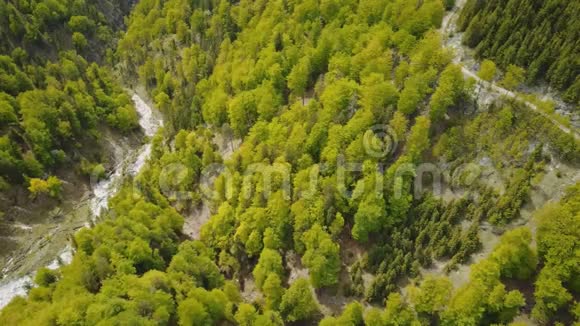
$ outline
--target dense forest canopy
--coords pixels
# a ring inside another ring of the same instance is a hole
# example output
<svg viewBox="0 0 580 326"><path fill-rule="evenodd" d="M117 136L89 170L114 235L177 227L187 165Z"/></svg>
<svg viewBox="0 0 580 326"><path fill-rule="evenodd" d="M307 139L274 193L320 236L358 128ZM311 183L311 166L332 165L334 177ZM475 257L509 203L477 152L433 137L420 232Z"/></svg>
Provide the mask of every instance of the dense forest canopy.
<svg viewBox="0 0 580 326"><path fill-rule="evenodd" d="M101 153L83 151L83 147L92 148L100 138L99 128L103 122L124 132L136 129L138 118L130 99L121 87L109 68L99 66L98 62L103 62L108 49L108 55L112 57L111 46L116 40L115 34L122 25L124 15L128 13L130 2L92 1L77 0L65 1L46 0L42 1L4 1L0 3L0 83L0 191L7 191L14 185L27 185L34 196L38 193L47 193L58 198L58 189L49 190L47 177L57 166L78 166L83 173L92 173L94 166L102 161ZM59 181L52 186L58 188Z"/></svg>
<svg viewBox="0 0 580 326"><path fill-rule="evenodd" d="M492 1L468 0L459 19L458 26L461 31L465 31L463 42L475 49L478 56L492 59L505 69L511 64L526 68L526 80L531 83L541 80L545 80L556 89L563 92L565 100L578 106L580 99L580 44L578 40L580 36L580 5L579 1L557 0L526 0Z"/></svg>
<svg viewBox="0 0 580 326"><path fill-rule="evenodd" d="M285 324L358 325L521 325L522 316L541 324L578 320L580 185L563 179L558 182L571 185L559 202L551 202L535 214L536 229L513 226L522 219L521 210L554 161L569 165L579 161L580 147L576 139L518 101L500 98L478 111L477 85L453 61L453 52L443 47L439 27L454 1L358 0L227 1L141 0L127 18L127 28L115 50L118 71L128 83L142 83L165 118L165 127L151 139L151 158L138 175L127 180L95 227L82 229L72 239L76 252L71 264L55 270L40 269L27 298L16 298L0 314L0 324L13 325L281 325ZM24 118L44 121L23 108L37 97L27 92L64 93L62 102L78 100L74 89L86 90L89 106L69 104L80 114L93 107L95 120L105 119L120 130L133 129L135 118L125 95L107 71L68 52L61 54L57 77L19 82L16 93L5 92L8 103ZM427 188L414 180L436 161L447 173L442 182L456 192L446 197L437 192L431 179ZM474 261L474 255L485 245L480 237L484 227L504 234L485 258ZM445 275L471 263L468 279L458 285ZM195 241L187 236L183 226L191 219L201 219ZM12 57L8 66L27 80L31 75ZM51 154L43 156L39 146L37 164L50 164ZM468 167L484 166L486 174L472 176ZM60 139L62 131L48 129L46 139ZM69 121L72 139L76 120L64 120L58 114L51 121ZM221 167L210 183L207 179L209 169ZM211 211L205 222L199 211ZM78 69L64 69L70 60ZM79 125L91 122L77 117Z"/></svg>
<svg viewBox="0 0 580 326"><path fill-rule="evenodd" d="M134 1L130 0L115 1L107 0L28 0L24 1L16 0L11 0L0 3L0 35L3 41L0 45L0 52L8 54L19 48L18 52L24 51L31 57L39 61L49 58L56 59L59 52L74 47L93 60L102 57L115 39L115 34L123 25L124 16L128 14Z"/></svg>

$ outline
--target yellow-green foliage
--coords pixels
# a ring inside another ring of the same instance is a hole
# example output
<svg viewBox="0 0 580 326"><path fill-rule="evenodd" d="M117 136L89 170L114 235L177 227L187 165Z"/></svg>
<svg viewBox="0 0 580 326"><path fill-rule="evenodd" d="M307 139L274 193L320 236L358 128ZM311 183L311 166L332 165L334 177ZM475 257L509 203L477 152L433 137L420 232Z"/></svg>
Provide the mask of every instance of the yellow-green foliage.
<svg viewBox="0 0 580 326"><path fill-rule="evenodd" d="M118 47L119 66L125 78L139 78L166 119L164 130L151 138L151 160L111 201L110 210L93 229L82 229L75 237L76 254L72 263L52 275L43 271L28 300L16 299L0 314L0 323L213 325L217 324L278 325L285 323L312 323L321 320L319 299L336 296L386 305L384 311L373 309L366 314L358 303L350 303L340 315L323 319L322 324L416 325L426 323L474 325L511 322L525 302L520 291L506 289L501 278L531 279L537 262L528 230L509 231L489 258L473 266L470 283L454 292L446 279L428 279L412 291L411 302L396 292L402 281L417 277L436 260L448 262L445 271L467 262L481 245L478 235L483 220L502 225L516 218L530 188L530 179L543 168L540 145L528 156L530 140L546 141L569 161L576 155L576 147L551 138L556 133L516 104L497 105L487 112L470 115L470 89L437 32L445 9L440 0L336 1L226 1L142 0L136 5ZM430 161L433 153L452 167L476 158L483 150L497 163L520 168L502 195L477 184L468 185L465 196L448 202L425 191L415 197L415 175L421 173L419 164ZM198 241L184 240L182 214L197 223L208 207L211 216L200 228ZM124 129L127 105L119 95L117 109L100 116ZM213 191L202 193L209 169L221 164L223 169L213 182ZM55 124L62 138L74 130L74 124ZM84 29L82 20L71 22L75 29ZM374 277L365 283L367 272Z"/></svg>

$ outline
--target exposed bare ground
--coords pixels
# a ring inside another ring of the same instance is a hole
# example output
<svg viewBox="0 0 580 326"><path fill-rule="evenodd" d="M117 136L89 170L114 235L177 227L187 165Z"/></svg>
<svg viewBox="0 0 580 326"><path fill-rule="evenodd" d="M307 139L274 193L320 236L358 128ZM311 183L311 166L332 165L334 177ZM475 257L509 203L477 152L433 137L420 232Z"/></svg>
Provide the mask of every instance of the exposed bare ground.
<svg viewBox="0 0 580 326"><path fill-rule="evenodd" d="M98 190L107 190L106 199L116 191L116 187L101 187L103 183L95 184L91 189L90 184L71 169L66 169L61 173L56 173L63 181L63 202L50 203L46 200L29 203L30 200L22 202L17 201L6 214L5 219L12 231L17 230L18 239L0 238L0 244L7 243L14 246L3 246L0 255L0 261L4 278L0 282L0 307L4 306L14 295L25 295L25 284L30 282L32 274L41 266L57 267L61 261L66 264L72 256L72 249L70 245L70 239L77 230L88 225L92 217L93 205L96 201L100 205L98 198L101 194ZM134 154L141 143L142 134L138 133L134 134L130 137L121 136L105 128L103 132L102 144L112 156L106 166L114 171L109 180L121 176L120 168L125 169L125 164L121 163L134 158ZM145 102L135 103L142 119L147 108ZM148 120L155 120L155 112L149 112ZM147 134L148 128L152 124L144 124L140 121ZM18 206L25 206L27 209L19 209Z"/></svg>
<svg viewBox="0 0 580 326"><path fill-rule="evenodd" d="M210 218L212 213L207 199L202 196L202 201L201 205L188 215L185 218L183 229L183 233L193 239L199 239L201 228ZM234 152L240 147L241 141L240 139L232 139L228 137L224 137L221 133L216 133L213 140L214 144L218 146L220 154L224 160L229 159ZM203 185L208 189L213 189L213 179L212 183Z"/></svg>
<svg viewBox="0 0 580 326"><path fill-rule="evenodd" d="M302 265L300 256L292 251L286 252L286 267L290 272L288 279L288 284L291 284L297 280L302 278L307 279L309 278L309 273L307 268ZM312 294L319 304L320 310L323 315L327 316L340 311L342 306L338 307L333 307L326 302L329 296L324 294L320 295L316 292L323 292L312 289Z"/></svg>
<svg viewBox="0 0 580 326"><path fill-rule="evenodd" d="M539 182L535 183L530 192L529 199L520 210L520 218L509 225L499 232L493 226L486 222L482 223L479 234L482 245L482 249L472 256L468 264L464 264L448 274L455 288L461 287L469 281L470 265L488 257L498 242L503 231L522 226L528 227L535 236L536 227L533 217L533 212L549 201L559 199L567 187L580 181L580 172L576 169L565 164L552 157L551 163L546 166L544 174L539 177ZM572 135L579 140L580 136L576 130L568 128L544 112L540 110L533 104L518 98L518 95L495 84L481 80L475 73L464 66L462 62L466 56L460 42L462 36L455 33L451 36L448 35L455 30L455 21L461 8L465 4L465 0L459 0L456 4L456 8L444 18L442 30L446 39L446 45L455 50L455 62L461 65L464 76L473 78L478 81L479 100L486 103L479 103L485 105L497 98L503 96L516 99L526 104L528 108L539 113L548 119L564 132ZM435 261L432 267L421 271L423 275L431 274L438 275L444 274L445 261ZM500 179L491 182L490 186L500 190L503 186ZM529 318L524 314L517 319L529 323Z"/></svg>
<svg viewBox="0 0 580 326"><path fill-rule="evenodd" d="M482 249L477 253L472 256L468 264L460 265L457 270L451 271L448 276L456 288L464 284L469 280L470 265L488 257L497 243L498 243L502 233L508 230L519 227L524 226L528 227L535 236L536 226L533 217L533 213L550 201L555 201L562 197L566 188L580 181L580 171L573 167L559 161L552 156L550 163L546 165L544 172L538 176L537 181L533 183L527 201L522 207L520 211L520 218L514 221L505 227L500 229L495 227L487 222L482 223L480 228L479 235L482 245ZM437 275L443 275L446 261L435 261L431 267L426 269L422 269L422 275L432 274ZM501 180L497 179L496 181L488 180L487 184L499 190L503 187ZM531 243L535 246L535 241Z"/></svg>
<svg viewBox="0 0 580 326"><path fill-rule="evenodd" d="M242 297L245 302L258 302L262 300L263 296L256 286L252 275L251 274L246 278L244 280L244 285L243 290L241 294Z"/></svg>
<svg viewBox="0 0 580 326"><path fill-rule="evenodd" d="M224 160L229 159L234 152L240 147L242 140L229 137L225 137L222 133L216 133L213 140L214 144L218 146L220 154Z"/></svg>
<svg viewBox="0 0 580 326"><path fill-rule="evenodd" d="M202 202L201 207L197 208L190 214L185 218L183 229L183 233L189 236L190 238L198 240L200 236L200 231L202 226L209 220L210 216L210 210L206 202Z"/></svg>

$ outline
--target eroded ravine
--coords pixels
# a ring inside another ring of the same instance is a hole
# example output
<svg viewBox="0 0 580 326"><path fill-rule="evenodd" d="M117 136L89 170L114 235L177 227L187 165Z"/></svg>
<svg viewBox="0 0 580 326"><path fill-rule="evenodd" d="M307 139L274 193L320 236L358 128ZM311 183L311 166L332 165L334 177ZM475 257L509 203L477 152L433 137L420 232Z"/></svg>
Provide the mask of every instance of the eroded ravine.
<svg viewBox="0 0 580 326"><path fill-rule="evenodd" d="M57 269L60 265L69 263L74 255L69 239L74 231L90 225L90 220L96 218L102 210L107 208L110 196L114 195L125 176L135 176L141 169L149 157L151 150L151 145L148 140L144 145L127 148L116 145L115 140L110 140L116 164L107 178L91 185L90 196L84 196L82 200L74 205L68 217L62 227L56 227L50 230L50 235L31 240L31 244L22 252L15 253L2 268L2 273L4 277L0 283L0 308L6 306L16 295L26 295L27 289L32 282L35 270L42 266L52 269ZM146 137L154 136L163 123L160 114L152 109L150 105L137 93L133 93L132 99L140 118L139 123ZM47 241L51 243L51 250L46 245Z"/></svg>

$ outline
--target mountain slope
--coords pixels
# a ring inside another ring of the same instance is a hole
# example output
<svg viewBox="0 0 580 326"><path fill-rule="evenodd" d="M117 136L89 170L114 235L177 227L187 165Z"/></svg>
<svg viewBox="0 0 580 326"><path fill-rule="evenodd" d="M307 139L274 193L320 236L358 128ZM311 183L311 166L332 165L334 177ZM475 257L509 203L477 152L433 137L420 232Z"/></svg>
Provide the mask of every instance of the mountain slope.
<svg viewBox="0 0 580 326"><path fill-rule="evenodd" d="M0 323L213 325L218 324L261 325L305 324L400 325L438 324L447 325L509 324L527 316L535 299L530 290L537 275L544 275L535 285L537 307L532 317L539 322L571 321L574 317L577 276L571 251L558 252L560 225L540 216L541 231L514 225L531 223L526 210L547 176L556 179L553 194L578 183L576 164L580 151L577 140L515 99L499 97L484 107L478 107L475 80L467 79L438 34L445 11L443 2L436 0L410 1L229 1L141 0L128 20L129 26L118 47L119 68L127 80L143 83L168 122L164 129L151 138L151 158L136 177L127 181L95 228L81 230L73 239L76 254L71 264L55 271L40 270L28 298L17 298L0 313ZM579 242L574 230L578 195L575 187L567 192L558 211L572 229L565 232L572 248ZM474 262L486 234L506 232L489 256ZM471 279L456 288L451 278L457 268L471 263ZM192 232L184 231L184 219L202 226ZM433 268L450 278L426 275ZM207 222L198 220L207 209L211 212ZM534 249L533 239L542 241L541 250ZM560 261L572 263L559 270ZM195 239L187 238L186 233L200 235Z"/></svg>
<svg viewBox="0 0 580 326"><path fill-rule="evenodd" d="M100 163L102 152L97 150L99 138L99 128L104 122L113 127L126 132L137 128L137 116L130 101L109 69L91 61L103 62L107 51L115 38L115 31L122 26L122 16L129 10L130 2L90 1L48 1L3 1L0 5L0 34L2 38L0 45L0 139L0 190L5 191L14 186L22 185L29 186L33 196L47 194L53 197L59 197L60 180L54 178L50 186L44 180L59 167L66 166L78 167L86 174L92 173L93 163Z"/></svg>
<svg viewBox="0 0 580 326"><path fill-rule="evenodd" d="M507 68L511 64L526 68L527 80L532 83L542 79L548 82L555 88L563 92L564 98L569 102L577 105L580 98L580 65L577 59L580 55L580 45L577 41L580 36L580 22L577 18L580 14L580 4L576 1L561 1L557 0L543 1L512 0L508 1L489 1L469 0L461 12L458 22L459 31L465 31L463 42L469 46L475 48L477 55L484 58L491 58L503 68Z"/></svg>

